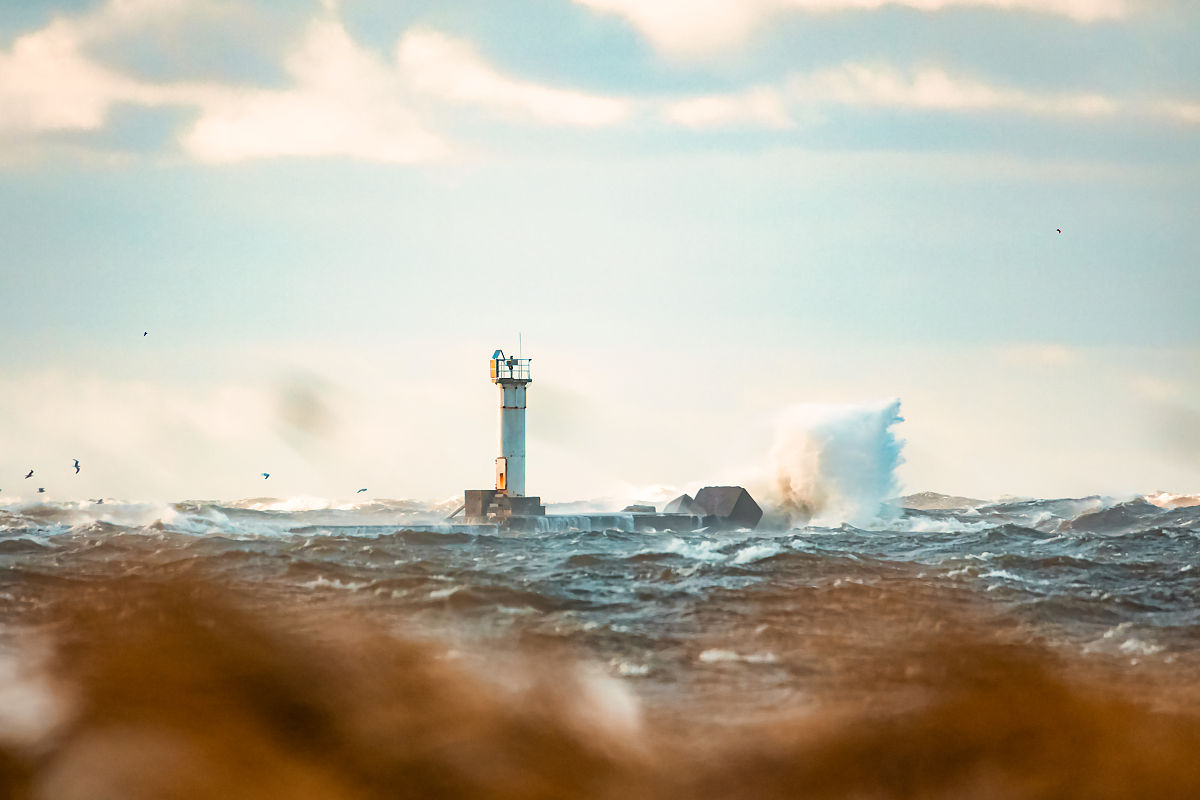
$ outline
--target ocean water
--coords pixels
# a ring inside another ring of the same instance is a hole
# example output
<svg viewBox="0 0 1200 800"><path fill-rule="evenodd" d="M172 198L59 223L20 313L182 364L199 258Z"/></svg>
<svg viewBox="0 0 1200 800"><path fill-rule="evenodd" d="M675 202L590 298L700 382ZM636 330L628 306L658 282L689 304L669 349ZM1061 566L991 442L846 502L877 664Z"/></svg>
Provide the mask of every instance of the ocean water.
<svg viewBox="0 0 1200 800"><path fill-rule="evenodd" d="M752 635L767 610L804 596L817 603L848 585L929 593L999 615L1051 645L1139 658L1164 658L1193 651L1200 631L1200 506L1161 507L1141 498L1121 501L1089 496L1075 499L1025 500L949 509L905 509L877 527L802 527L733 532L574 530L526 535L460 525L414 530L439 519L438 511L413 502L377 501L337 508L298 508L302 503L264 499L231 504L188 502L167 505L108 503L17 504L0 507L0 619L8 628L37 618L61 593L84 592L97 581L145 575L186 575L328 605L366 608L379 619L402 618L411 626L469 637L507 637L526 633L570 644L622 675L676 682L707 648L735 652L750 663L778 663L781 657Z"/></svg>
<svg viewBox="0 0 1200 800"><path fill-rule="evenodd" d="M1031 499L946 508L954 501L925 495L917 508L895 509L874 525L790 525L776 521L749 532L570 530L525 534L437 523L447 510L402 500L333 507L303 499L173 503L10 503L0 508L0 781L12 797L159 796L222 797L235 785L247 796L392 797L399 779L430 797L1002 796L1006 797L1187 796L1200 785L1191 757L1200 739L1200 508L1191 497ZM471 742L469 758L452 746L400 746L426 739ZM257 748L268 766L248 768L245 753ZM1083 742L1069 760L1057 752L1061 741ZM176 791L180 773L206 777Z"/></svg>

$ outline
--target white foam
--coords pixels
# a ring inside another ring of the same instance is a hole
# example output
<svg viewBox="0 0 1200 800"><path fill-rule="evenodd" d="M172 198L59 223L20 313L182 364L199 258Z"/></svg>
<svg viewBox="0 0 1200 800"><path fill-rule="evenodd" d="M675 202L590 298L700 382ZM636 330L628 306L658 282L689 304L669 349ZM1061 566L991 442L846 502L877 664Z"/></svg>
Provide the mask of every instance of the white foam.
<svg viewBox="0 0 1200 800"><path fill-rule="evenodd" d="M993 569L989 571L981 574L980 577L985 579L992 578L1004 580L1019 583L1043 585L1051 585L1052 581L1044 579L1040 579L1028 577L1023 577L1007 570L1001 569ZM989 589L994 588L990 586Z"/></svg>
<svg viewBox="0 0 1200 800"><path fill-rule="evenodd" d="M298 496L282 499L273 499L257 502L240 503L236 506L251 510L266 511L282 511L287 512L321 510L326 510L332 507L328 499L312 496Z"/></svg>
<svg viewBox="0 0 1200 800"><path fill-rule="evenodd" d="M633 663L621 660L616 660L610 662L619 676L624 677L644 677L650 674L650 668L647 664L637 663Z"/></svg>
<svg viewBox="0 0 1200 800"><path fill-rule="evenodd" d="M1129 638L1119 645L1120 652L1127 655L1138 655L1145 656L1157 654L1163 650L1164 646L1149 643L1137 638Z"/></svg>
<svg viewBox="0 0 1200 800"><path fill-rule="evenodd" d="M1200 493L1188 494L1178 494L1161 491L1157 491L1144 496L1145 501L1165 509L1195 506L1200 505Z"/></svg>
<svg viewBox="0 0 1200 800"><path fill-rule="evenodd" d="M742 654L735 651L722 649L709 649L699 653L698 660L703 663L726 663L735 662L755 664L769 664L778 663L779 659L774 653L769 652Z"/></svg>
<svg viewBox="0 0 1200 800"><path fill-rule="evenodd" d="M995 526L993 521L976 521L968 522L953 518L934 518L914 516L901 519L887 527L891 530L902 530L913 533L975 533L984 531Z"/></svg>
<svg viewBox="0 0 1200 800"><path fill-rule="evenodd" d="M802 404L787 409L778 419L775 443L770 453L779 508L795 524L835 525L844 522L860 527L897 516L898 509L886 507L885 500L898 494L899 486L894 472L903 461L901 453L904 443L894 435L893 426L902 421L899 399L876 405L836 405Z"/></svg>
<svg viewBox="0 0 1200 800"><path fill-rule="evenodd" d="M659 547L646 549L643 553L671 553L702 561L720 561L726 557L720 550L721 543L713 540L704 539L691 542L686 541L677 537L671 537L668 541Z"/></svg>
<svg viewBox="0 0 1200 800"><path fill-rule="evenodd" d="M1132 622L1126 621L1106 630L1099 638L1087 643L1084 647L1084 652L1118 653L1122 655L1137 657L1156 655L1164 650L1163 646L1145 640L1134 635L1134 628Z"/></svg>
<svg viewBox="0 0 1200 800"><path fill-rule="evenodd" d="M327 589L356 591L368 585L369 584L358 582L343 582L338 579L331 580L327 579L323 576L319 576L311 581L300 583L300 586L311 589Z"/></svg>
<svg viewBox="0 0 1200 800"><path fill-rule="evenodd" d="M773 556L779 553L781 549L779 545L771 543L772 544L754 544L741 549L736 554L730 563L734 564L742 564L749 563Z"/></svg>

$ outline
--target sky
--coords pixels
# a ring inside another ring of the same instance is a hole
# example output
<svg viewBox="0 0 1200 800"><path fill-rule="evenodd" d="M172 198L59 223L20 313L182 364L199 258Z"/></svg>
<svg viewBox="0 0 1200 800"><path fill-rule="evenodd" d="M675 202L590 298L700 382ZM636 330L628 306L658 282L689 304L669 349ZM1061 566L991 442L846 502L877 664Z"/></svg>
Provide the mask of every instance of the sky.
<svg viewBox="0 0 1200 800"><path fill-rule="evenodd" d="M1200 5L1183 0L298 0L25 0L0 7L0 455L0 498L117 498L170 500L272 496L443 498L493 483L497 393L485 374L492 350L519 346L534 359L528 416L528 490L549 500L646 495L654 488L761 481L779 416L796 403L903 404L901 487L989 498L1200 491Z"/></svg>

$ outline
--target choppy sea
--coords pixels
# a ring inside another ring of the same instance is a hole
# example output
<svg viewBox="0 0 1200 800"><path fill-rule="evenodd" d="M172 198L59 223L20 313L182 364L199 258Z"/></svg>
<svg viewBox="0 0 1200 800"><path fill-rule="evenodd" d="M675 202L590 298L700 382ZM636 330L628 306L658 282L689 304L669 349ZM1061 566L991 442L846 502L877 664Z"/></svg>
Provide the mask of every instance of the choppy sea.
<svg viewBox="0 0 1200 800"><path fill-rule="evenodd" d="M1028 499L957 508L901 509L889 522L870 527L799 527L722 533L677 531L649 533L618 530L513 534L460 527L421 529L442 517L436 510L408 501L373 501L354 506L307 508L268 499L232 503L184 502L167 505L103 502L15 504L0 507L0 619L9 628L31 622L62 593L85 592L95 581L142 575L187 575L270 592L294 602L359 608L379 621L400 620L410 629L484 640L531 636L570 643L620 676L671 685L700 666L724 663L753 664L768 673L788 655L761 628L774 610L793 609L792 630L838 623L824 608L847 586L910 591L915 615L927 594L951 605L985 609L1049 645L1136 659L1163 658L1192 651L1200 640L1200 506L1087 497L1070 499Z"/></svg>
<svg viewBox="0 0 1200 800"><path fill-rule="evenodd" d="M560 516L553 532L517 533L443 523L447 508L380 500L345 506L268 498L226 503L12 503L0 506L0 795L17 798L176 797L714 798L719 797L1192 797L1200 790L1193 757L1200 738L1200 509L1195 497L1033 499L980 503L927 495L866 527L768 524L750 532L581 530Z"/></svg>

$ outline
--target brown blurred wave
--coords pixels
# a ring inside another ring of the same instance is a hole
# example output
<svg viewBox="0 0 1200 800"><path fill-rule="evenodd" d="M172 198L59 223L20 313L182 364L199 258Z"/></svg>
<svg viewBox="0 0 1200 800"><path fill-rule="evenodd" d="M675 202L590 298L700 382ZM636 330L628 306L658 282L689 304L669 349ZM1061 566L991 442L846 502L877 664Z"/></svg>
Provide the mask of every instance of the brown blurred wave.
<svg viewBox="0 0 1200 800"><path fill-rule="evenodd" d="M1155 683L1122 680L1101 662L1088 662L995 632L998 624L927 588L846 585L823 595L795 593L760 604L764 634L778 652L803 655L829 676L810 703L783 704L771 711L740 713L735 696L699 690L677 696L677 708L646 705L638 715L616 679L596 680L571 653L525 637L505 652L458 653L458 645L405 630L402 620L374 621L361 610L290 605L275 595L207 580L158 575L92 583L85 592L64 591L19 639L49 643L47 674L62 717L32 740L7 739L0 753L0 786L5 797L61 800L123 798L505 798L1108 798L1200 796L1200 721L1190 668L1159 672Z"/></svg>

